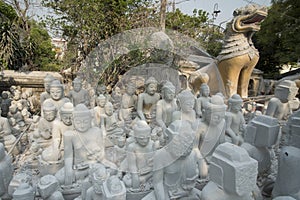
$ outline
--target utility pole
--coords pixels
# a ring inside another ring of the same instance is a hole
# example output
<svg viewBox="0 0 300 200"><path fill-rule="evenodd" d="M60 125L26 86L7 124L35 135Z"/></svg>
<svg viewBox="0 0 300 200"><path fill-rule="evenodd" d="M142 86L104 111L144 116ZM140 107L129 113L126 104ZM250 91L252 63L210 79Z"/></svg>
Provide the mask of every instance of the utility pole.
<svg viewBox="0 0 300 200"><path fill-rule="evenodd" d="M160 25L161 31L163 31L164 33L165 29L166 13L167 1L168 0L161 0L160 15Z"/></svg>

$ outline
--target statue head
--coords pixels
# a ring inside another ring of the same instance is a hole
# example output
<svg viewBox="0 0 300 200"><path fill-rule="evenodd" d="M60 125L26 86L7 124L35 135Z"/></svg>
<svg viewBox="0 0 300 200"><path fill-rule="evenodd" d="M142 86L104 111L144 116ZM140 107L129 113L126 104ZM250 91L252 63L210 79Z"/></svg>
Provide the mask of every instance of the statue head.
<svg viewBox="0 0 300 200"><path fill-rule="evenodd" d="M183 90L183 91L179 93L177 98L179 102L180 107L182 112L186 112L184 113L190 112L194 109L195 99L195 98L191 91L189 90Z"/></svg>
<svg viewBox="0 0 300 200"><path fill-rule="evenodd" d="M102 191L102 186L104 182L109 176L109 174L106 169L102 164L96 163L97 164L93 164L89 172L90 180L92 182L94 191L96 194L100 194L104 191Z"/></svg>
<svg viewBox="0 0 300 200"><path fill-rule="evenodd" d="M61 107L60 112L61 121L66 125L68 126L72 125L72 115L74 108L72 103L68 102L66 103Z"/></svg>
<svg viewBox="0 0 300 200"><path fill-rule="evenodd" d="M96 101L97 105L103 108L105 106L106 102L106 97L102 94L101 94L97 97Z"/></svg>
<svg viewBox="0 0 300 200"><path fill-rule="evenodd" d="M113 115L114 109L113 108L113 104L111 102L107 102L105 105L105 111L106 115L111 116Z"/></svg>
<svg viewBox="0 0 300 200"><path fill-rule="evenodd" d="M120 194L118 193L122 192L123 189L121 181L118 177L114 175L114 176L109 177L107 180L107 185L109 190L111 194Z"/></svg>
<svg viewBox="0 0 300 200"><path fill-rule="evenodd" d="M96 90L96 94L98 95L107 93L106 92L106 86L103 84L98 84Z"/></svg>
<svg viewBox="0 0 300 200"><path fill-rule="evenodd" d="M2 92L1 96L3 100L6 99L8 99L8 93L6 92Z"/></svg>
<svg viewBox="0 0 300 200"><path fill-rule="evenodd" d="M63 98L64 94L64 87L60 82L59 80L54 80L51 82L50 89L50 95L53 100L57 101Z"/></svg>
<svg viewBox="0 0 300 200"><path fill-rule="evenodd" d="M163 98L167 101L172 101L174 99L175 95L176 88L175 87L171 82L168 81L163 85L162 90Z"/></svg>
<svg viewBox="0 0 300 200"><path fill-rule="evenodd" d="M74 128L78 131L82 133L86 132L87 131L91 128L91 124L92 116L90 110L83 104L79 104L74 108L73 113L73 120Z"/></svg>
<svg viewBox="0 0 300 200"><path fill-rule="evenodd" d="M224 101L222 97L218 95L213 95L210 100L211 101L207 103L205 108L203 112L203 118L208 124L213 125L218 125L224 118L225 120L225 114L227 106L224 103Z"/></svg>
<svg viewBox="0 0 300 200"><path fill-rule="evenodd" d="M73 88L75 92L79 92L82 88L82 80L78 78L75 78L73 81Z"/></svg>
<svg viewBox="0 0 300 200"><path fill-rule="evenodd" d="M37 187L38 185L38 189L39 193L43 199L47 199L49 197L56 191L59 189L59 185L58 181L55 176L51 175L44 175L39 181Z"/></svg>
<svg viewBox="0 0 300 200"><path fill-rule="evenodd" d="M137 144L139 144L141 146L147 146L148 142L149 144L151 129L149 125L148 125L146 121L140 120L133 126L134 136Z"/></svg>
<svg viewBox="0 0 300 200"><path fill-rule="evenodd" d="M21 99L21 91L17 89L14 91L14 93L13 100L17 101Z"/></svg>
<svg viewBox="0 0 300 200"><path fill-rule="evenodd" d="M171 140L165 147L166 150L171 154L173 158L177 159L179 158L183 158L187 156L191 153L193 146L193 142L195 138L195 134L193 128L192 130L191 124L185 121L180 121L183 123L172 123L167 129L168 134L173 136Z"/></svg>
<svg viewBox="0 0 300 200"><path fill-rule="evenodd" d="M51 122L52 121L56 118L57 112L57 110L54 104L50 101L46 101L48 100L44 101L43 105L42 105L44 117L47 121Z"/></svg>
<svg viewBox="0 0 300 200"><path fill-rule="evenodd" d="M146 81L145 83L146 91L149 95L154 95L156 93L157 89L157 84L158 84L157 80L153 77L149 77Z"/></svg>
<svg viewBox="0 0 300 200"><path fill-rule="evenodd" d="M275 97L276 97L282 101L284 103L285 103L293 99L294 99L298 92L298 88L295 82L290 80L285 80L281 82L280 82L278 86L275 89Z"/></svg>
<svg viewBox="0 0 300 200"><path fill-rule="evenodd" d="M241 95L235 94L231 96L228 101L229 108L231 112L236 112L234 113L241 111L243 103L243 101L241 97L239 96Z"/></svg>
<svg viewBox="0 0 300 200"><path fill-rule="evenodd" d="M136 90L136 84L131 81L130 80L126 87L126 93L129 95L134 95Z"/></svg>
<svg viewBox="0 0 300 200"><path fill-rule="evenodd" d="M208 85L206 84L208 83L202 83L200 87L200 92L201 96L206 97L208 97L210 93L210 89Z"/></svg>
<svg viewBox="0 0 300 200"><path fill-rule="evenodd" d="M44 79L44 85L46 92L50 93L50 86L52 81L56 79L50 74L47 74Z"/></svg>

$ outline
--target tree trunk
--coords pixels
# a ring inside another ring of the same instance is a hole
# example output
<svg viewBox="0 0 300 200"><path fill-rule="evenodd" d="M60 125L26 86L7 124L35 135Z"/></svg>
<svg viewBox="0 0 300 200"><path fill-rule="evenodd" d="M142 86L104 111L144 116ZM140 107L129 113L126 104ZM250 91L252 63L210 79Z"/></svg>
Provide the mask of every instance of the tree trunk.
<svg viewBox="0 0 300 200"><path fill-rule="evenodd" d="M166 13L167 0L161 0L160 15L160 25L161 31L163 31L164 33L165 29Z"/></svg>

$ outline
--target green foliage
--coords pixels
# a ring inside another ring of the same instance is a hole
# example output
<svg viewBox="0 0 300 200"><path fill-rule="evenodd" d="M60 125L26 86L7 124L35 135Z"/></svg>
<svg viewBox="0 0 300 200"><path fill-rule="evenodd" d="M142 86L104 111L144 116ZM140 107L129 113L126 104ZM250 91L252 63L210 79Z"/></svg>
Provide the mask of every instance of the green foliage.
<svg viewBox="0 0 300 200"><path fill-rule="evenodd" d="M41 24L37 24L34 20L29 23L31 24L30 33L30 37L29 41L32 46L32 55L31 59L33 63L33 67L38 70L57 71L59 68L58 61L55 61L55 53L52 49L51 39L47 31Z"/></svg>
<svg viewBox="0 0 300 200"><path fill-rule="evenodd" d="M16 69L20 68L23 64L24 62L23 57L26 53L23 48L20 41L20 29L17 24L16 21L18 18L17 14L13 8L13 7L7 4L2 1L0 1L0 18L1 22L0 27L0 58L1 68L4 69Z"/></svg>
<svg viewBox="0 0 300 200"><path fill-rule="evenodd" d="M55 59L55 52L52 51L51 39L48 33L44 27L32 20L30 21L27 17L24 22L24 18L19 17L13 7L7 4L0 0L0 15L1 19L0 30L0 61L2 69L9 69L16 70L20 69L31 70L57 70L60 68L59 64Z"/></svg>
<svg viewBox="0 0 300 200"><path fill-rule="evenodd" d="M300 39L300 1L296 0L274 0L272 5L268 13L268 17L266 19L262 24L261 29L257 34L254 41L256 46L260 53L260 60L258 64L257 68L267 73L268 76L272 76L278 72L280 68L283 64L295 64L299 60L300 56L300 45L299 47Z"/></svg>

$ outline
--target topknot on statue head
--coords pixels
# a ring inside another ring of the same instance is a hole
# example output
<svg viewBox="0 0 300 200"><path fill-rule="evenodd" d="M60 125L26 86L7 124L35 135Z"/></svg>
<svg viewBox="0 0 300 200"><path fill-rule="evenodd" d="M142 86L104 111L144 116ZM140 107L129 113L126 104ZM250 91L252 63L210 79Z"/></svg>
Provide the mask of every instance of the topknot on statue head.
<svg viewBox="0 0 300 200"><path fill-rule="evenodd" d="M140 120L136 122L133 127L134 134L133 136L138 138L139 137L150 137L151 129L149 125L148 125L146 121L142 120Z"/></svg>
<svg viewBox="0 0 300 200"><path fill-rule="evenodd" d="M75 107L73 111L73 116L74 118L79 117L92 117L91 111L83 104L79 104L76 106Z"/></svg>
<svg viewBox="0 0 300 200"><path fill-rule="evenodd" d="M157 80L153 77L149 77L145 82L145 86L148 86L150 84L158 84Z"/></svg>
<svg viewBox="0 0 300 200"><path fill-rule="evenodd" d="M167 81L163 84L162 88L162 92L163 91L166 89L170 90L171 92L175 93L176 89L176 87L171 83L173 82Z"/></svg>
<svg viewBox="0 0 300 200"><path fill-rule="evenodd" d="M60 110L60 113L72 113L74 109L74 107L72 103L70 102L68 102L64 104L63 105Z"/></svg>
<svg viewBox="0 0 300 200"><path fill-rule="evenodd" d="M59 80L55 79L51 82L50 88L60 88L64 89L63 83L62 85L61 82Z"/></svg>

